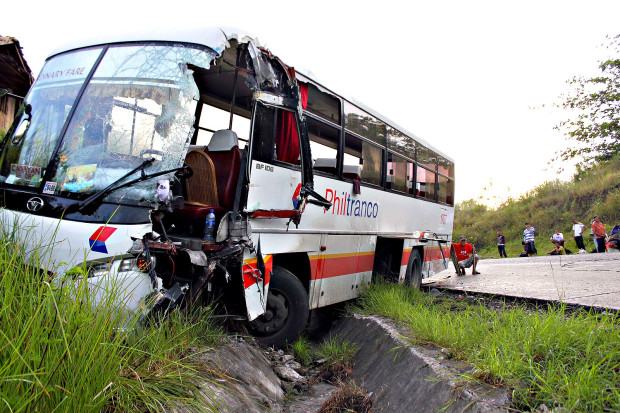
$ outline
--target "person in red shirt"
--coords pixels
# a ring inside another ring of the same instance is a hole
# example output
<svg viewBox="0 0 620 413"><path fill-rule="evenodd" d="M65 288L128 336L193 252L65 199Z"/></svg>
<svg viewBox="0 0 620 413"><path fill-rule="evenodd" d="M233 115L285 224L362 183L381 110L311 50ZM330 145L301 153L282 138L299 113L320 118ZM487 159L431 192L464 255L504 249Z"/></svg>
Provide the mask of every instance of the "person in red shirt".
<svg viewBox="0 0 620 413"><path fill-rule="evenodd" d="M605 225L601 222L600 217L596 215L592 224L591 229L594 234L596 247L598 253L602 253L606 252L605 240L606 236L606 229Z"/></svg>
<svg viewBox="0 0 620 413"><path fill-rule="evenodd" d="M459 236L459 244L453 244L458 262L460 274L458 275L465 275L465 269L473 266L472 271L472 275L480 274L480 272L476 271L476 265L479 259L479 255L475 254L475 249L472 244L466 243L466 236Z"/></svg>

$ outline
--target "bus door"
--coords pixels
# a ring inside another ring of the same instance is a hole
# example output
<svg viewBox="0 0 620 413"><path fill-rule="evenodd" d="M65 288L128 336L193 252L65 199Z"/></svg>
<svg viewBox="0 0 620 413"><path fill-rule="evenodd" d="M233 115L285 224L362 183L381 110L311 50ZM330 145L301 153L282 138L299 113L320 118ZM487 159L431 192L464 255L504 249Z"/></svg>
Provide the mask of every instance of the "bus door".
<svg viewBox="0 0 620 413"><path fill-rule="evenodd" d="M332 205L314 191L311 156L307 130L304 119L299 116L299 112L290 108L294 103L288 98L270 94L266 92L257 92L254 97L255 101L252 119L250 182L247 203L247 211L250 217L257 219L280 219L276 227L288 226L291 222L298 226L307 203L312 203L328 208Z"/></svg>

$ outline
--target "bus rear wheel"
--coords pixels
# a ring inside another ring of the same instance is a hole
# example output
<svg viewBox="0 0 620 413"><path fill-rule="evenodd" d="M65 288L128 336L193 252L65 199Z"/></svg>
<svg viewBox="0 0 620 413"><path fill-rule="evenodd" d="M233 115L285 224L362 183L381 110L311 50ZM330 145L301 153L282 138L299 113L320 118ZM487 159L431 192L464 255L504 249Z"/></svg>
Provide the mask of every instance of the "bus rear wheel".
<svg viewBox="0 0 620 413"><path fill-rule="evenodd" d="M308 296L306 291L299 279L289 271L282 267L274 266L272 272L267 301L266 312L250 323L250 330L260 344L266 346L282 347L297 340L305 327L309 314Z"/></svg>
<svg viewBox="0 0 620 413"><path fill-rule="evenodd" d="M422 273L422 260L419 251L416 249L412 249L408 263L406 276L405 279L406 284L411 286L417 289L421 289Z"/></svg>

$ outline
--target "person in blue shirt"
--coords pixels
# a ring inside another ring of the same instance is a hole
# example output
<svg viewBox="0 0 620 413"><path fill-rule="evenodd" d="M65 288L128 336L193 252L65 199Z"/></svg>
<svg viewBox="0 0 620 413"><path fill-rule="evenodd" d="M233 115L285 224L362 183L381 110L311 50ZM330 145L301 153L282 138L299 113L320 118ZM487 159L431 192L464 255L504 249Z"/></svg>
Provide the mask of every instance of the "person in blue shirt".
<svg viewBox="0 0 620 413"><path fill-rule="evenodd" d="M526 227L523 233L526 250L528 256L537 256L537 250L535 246L535 229L529 225L526 221L525 225Z"/></svg>

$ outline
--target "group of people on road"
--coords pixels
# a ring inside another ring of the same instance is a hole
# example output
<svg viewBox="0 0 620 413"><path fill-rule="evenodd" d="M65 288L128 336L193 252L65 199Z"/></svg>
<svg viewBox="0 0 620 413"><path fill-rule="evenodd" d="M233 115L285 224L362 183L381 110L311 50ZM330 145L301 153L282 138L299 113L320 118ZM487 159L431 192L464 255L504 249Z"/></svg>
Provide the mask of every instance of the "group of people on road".
<svg viewBox="0 0 620 413"><path fill-rule="evenodd" d="M591 235L593 235L596 248L594 252L606 252L605 240L607 236L605 225L601 221L599 215L596 215L591 222ZM526 221L523 237L524 252L520 254L521 257L532 256L536 256L538 253L535 243L535 229ZM555 229L554 233L549 240L555 245L553 249L547 252L548 255L564 255L571 252L565 248L564 243L565 243L564 236L559 229ZM583 233L586 226L576 219L572 219L572 231L577 247L580 252L586 252L586 249L583 237ZM500 258L507 257L505 249L506 240L501 231L497 231L497 239L496 237L498 251Z"/></svg>
<svg viewBox="0 0 620 413"><path fill-rule="evenodd" d="M459 238L459 243L452 244L458 265L458 275L465 275L465 269L472 267L472 275L481 274L476 269L476 265L480 257L475 252L475 248L472 244L467 243L467 239L463 234ZM591 222L591 235L593 235L596 248L594 252L606 252L606 246L605 242L607 235L605 225L601 222L600 218L597 214ZM526 222L523 237L524 252L519 255L520 257L536 256L538 253L535 243L536 232L533 226ZM549 255L563 255L572 253L564 247L564 236L559 229L555 229L554 233L549 240L554 244L554 248L546 253ZM585 253L586 249L583 237L583 233L586 226L576 219L572 219L573 224L572 229L575 242L580 253ZM505 247L506 245L506 238L499 229L496 238L498 251L501 258L507 258Z"/></svg>

